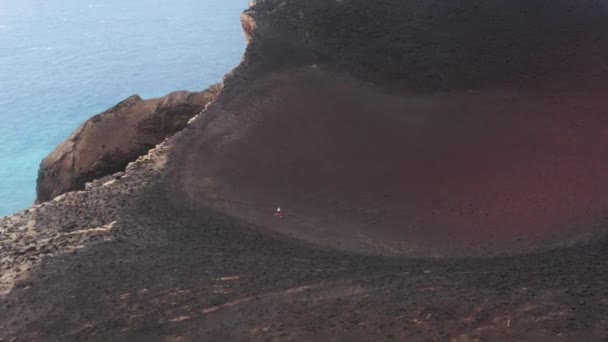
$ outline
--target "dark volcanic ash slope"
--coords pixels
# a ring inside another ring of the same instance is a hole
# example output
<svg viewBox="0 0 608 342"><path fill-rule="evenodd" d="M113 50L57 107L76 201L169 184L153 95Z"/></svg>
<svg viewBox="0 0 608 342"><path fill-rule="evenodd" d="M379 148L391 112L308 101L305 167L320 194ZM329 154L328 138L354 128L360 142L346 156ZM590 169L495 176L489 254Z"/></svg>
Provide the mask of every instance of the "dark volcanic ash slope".
<svg viewBox="0 0 608 342"><path fill-rule="evenodd" d="M203 92L175 92L160 98L143 100L136 94L104 112L89 119L48 155L41 163L37 183L37 196L36 203L47 201L66 192L84 189L87 182L124 170L127 164L146 154L148 150L184 128L190 119L201 112L209 102L213 101L221 86L216 84Z"/></svg>
<svg viewBox="0 0 608 342"><path fill-rule="evenodd" d="M603 177L608 171L608 122L606 118L608 79L608 10L603 2L591 1L352 1L265 1L257 3L242 18L244 29L252 37L243 63L226 81L226 89L202 119L194 123L173 149L167 180L167 196L178 205L209 207L291 235L340 249L408 255L486 255L526 251L572 243L603 232L608 206L608 186ZM285 210L285 220L277 221L271 214L278 205Z"/></svg>
<svg viewBox="0 0 608 342"><path fill-rule="evenodd" d="M74 191L0 220L0 341L309 341L318 340L375 341L601 341L607 339L608 239L603 237L605 204L605 98L606 14L605 1L283 1L259 2L243 16L244 28L251 38L243 63L225 79L225 87L212 104L186 128L127 166L124 177L95 182L84 191ZM576 241L587 234L596 241L551 251L490 258L405 258L352 254L337 249L389 254L440 255L486 255L517 252ZM278 204L285 210L281 222L271 215ZM286 233L315 243L285 238Z"/></svg>
<svg viewBox="0 0 608 342"><path fill-rule="evenodd" d="M335 70L370 82L418 92L438 90L463 90L493 88L530 89L545 90L556 88L575 90L597 90L605 88L607 68L605 59L608 40L606 29L606 6L605 1L532 0L527 2L502 0L482 1L444 0L410 1L382 0L372 2L363 0L337 1L278 1L268 0L259 2L244 14L244 27L253 37L247 56L240 70L250 77L266 72L316 63L324 70Z"/></svg>

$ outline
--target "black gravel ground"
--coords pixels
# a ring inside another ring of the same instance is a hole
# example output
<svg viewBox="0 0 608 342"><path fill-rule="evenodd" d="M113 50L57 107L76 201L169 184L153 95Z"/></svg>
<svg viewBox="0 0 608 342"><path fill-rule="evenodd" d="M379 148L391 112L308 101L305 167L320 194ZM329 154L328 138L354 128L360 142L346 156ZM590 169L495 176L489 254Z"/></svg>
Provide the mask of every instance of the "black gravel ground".
<svg viewBox="0 0 608 342"><path fill-rule="evenodd" d="M33 270L29 278L21 281L11 293L0 299L0 337L7 341L207 341L230 340L387 340L430 341L561 340L598 341L608 338L606 327L608 286L606 240L586 246L523 256L488 259L420 260L355 255L326 250L265 232L211 213L191 213L175 208L171 210L151 192L133 202L135 215L119 224L113 241L100 242L59 257L43 259Z"/></svg>

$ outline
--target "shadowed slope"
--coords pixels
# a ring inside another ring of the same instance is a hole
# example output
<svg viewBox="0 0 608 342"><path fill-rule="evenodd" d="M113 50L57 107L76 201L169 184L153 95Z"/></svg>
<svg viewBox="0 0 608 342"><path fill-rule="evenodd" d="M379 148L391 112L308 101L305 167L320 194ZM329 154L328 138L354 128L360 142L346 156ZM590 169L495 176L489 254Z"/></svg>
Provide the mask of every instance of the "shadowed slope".
<svg viewBox="0 0 608 342"><path fill-rule="evenodd" d="M607 132L605 88L608 22L605 9L597 2L500 1L455 3L446 1L404 2L385 0L378 3L347 1L337 3L289 1L279 7L269 0L256 5L248 13L255 28L244 62L226 81L225 91L200 121L194 123L174 148L167 183L172 201L195 208L202 205L323 245L349 250L410 255L488 255L531 250L570 243L597 234L606 216ZM271 215L278 205L285 209L285 219L279 222Z"/></svg>
<svg viewBox="0 0 608 342"><path fill-rule="evenodd" d="M322 70L336 70L391 89L405 89L417 92L440 90L458 90L484 87L546 91L550 89L589 90L607 87L608 65L605 60L608 53L608 6L605 1L540 0L493 0L489 1L451 0L379 0L375 1L359 0L328 1L324 0L295 1L263 0L246 13L255 20L255 30L244 62L239 71L249 78L270 70L274 71L317 63Z"/></svg>
<svg viewBox="0 0 608 342"><path fill-rule="evenodd" d="M204 205L304 238L347 249L430 255L485 253L493 254L513 249L527 249L592 232L606 215L608 185L601 181L608 170L608 123L603 111L608 101L594 96L571 98L531 98L513 93L481 92L458 94L393 96L347 80L333 80L313 72L282 77L270 76L242 95L250 101L246 107L226 108L196 128L205 133L189 139L186 145L191 152L179 158L175 175L180 193L174 196L178 201L186 195L196 205ZM271 215L277 205L285 210L285 219L279 222ZM584 116L571 115L584 110Z"/></svg>

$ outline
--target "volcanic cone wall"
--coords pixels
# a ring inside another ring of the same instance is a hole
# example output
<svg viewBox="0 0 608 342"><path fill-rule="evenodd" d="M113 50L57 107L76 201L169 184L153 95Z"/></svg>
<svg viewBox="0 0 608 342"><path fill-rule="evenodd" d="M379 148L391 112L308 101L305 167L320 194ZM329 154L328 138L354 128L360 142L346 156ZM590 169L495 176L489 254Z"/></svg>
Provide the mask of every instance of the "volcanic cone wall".
<svg viewBox="0 0 608 342"><path fill-rule="evenodd" d="M535 250L574 242L603 234L608 205L608 99L605 95L608 77L608 10L601 1L347 1L268 1L255 4L246 14L251 40L242 64L226 79L224 91L173 147L164 186L173 205L193 208L208 207L268 228L329 247L372 253L429 256L493 255ZM285 211L282 221L272 215L278 205Z"/></svg>

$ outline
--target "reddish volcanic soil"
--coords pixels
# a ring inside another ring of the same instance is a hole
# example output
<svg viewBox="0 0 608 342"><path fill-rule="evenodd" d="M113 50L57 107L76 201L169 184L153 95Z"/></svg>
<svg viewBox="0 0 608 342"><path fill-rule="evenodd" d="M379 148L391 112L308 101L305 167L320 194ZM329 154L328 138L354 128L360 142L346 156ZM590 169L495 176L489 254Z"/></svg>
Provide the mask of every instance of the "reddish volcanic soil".
<svg viewBox="0 0 608 342"><path fill-rule="evenodd" d="M606 118L608 79L608 34L604 2L536 1L331 1L313 0L309 1L261 1L248 11L243 22L251 39L244 61L230 76L223 92L202 118L189 127L172 151L166 184L168 199L176 205L194 209L210 208L285 234L342 250L409 256L484 256L531 251L585 241L590 236L601 236L607 213L608 125ZM284 211L284 220L275 219L273 212L279 205Z"/></svg>
<svg viewBox="0 0 608 342"><path fill-rule="evenodd" d="M260 81L237 101L213 113L195 128L203 133L189 137L178 152L171 177L178 185L175 202L187 197L192 205L204 205L282 232L329 246L350 250L423 256L486 255L535 249L570 243L596 231L606 216L608 207L608 183L604 180L608 170L608 119L605 115L608 99L598 94L569 93L524 95L513 92L485 91L426 95L408 94L388 95L369 85L343 78L331 79L311 70L284 76L271 75ZM284 220L277 220L272 214L278 205L284 210Z"/></svg>

